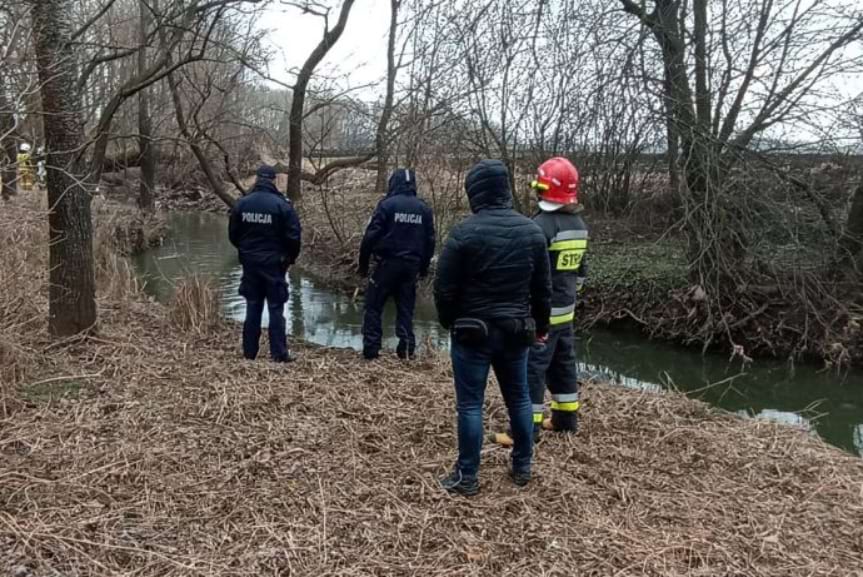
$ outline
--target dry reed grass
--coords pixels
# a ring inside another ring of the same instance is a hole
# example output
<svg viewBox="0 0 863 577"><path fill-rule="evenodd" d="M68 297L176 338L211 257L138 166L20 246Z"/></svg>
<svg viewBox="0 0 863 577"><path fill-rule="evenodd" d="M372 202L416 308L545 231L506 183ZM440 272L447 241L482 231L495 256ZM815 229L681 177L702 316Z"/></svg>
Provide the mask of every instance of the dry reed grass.
<svg viewBox="0 0 863 577"><path fill-rule="evenodd" d="M849 575L863 566L863 463L793 428L722 415L686 398L587 385L582 433L575 437L547 437L537 449L536 481L525 490L516 490L506 478L508 451L488 446L483 454L482 495L472 500L448 497L435 486L435 476L445 472L454 458L454 403L447 363L431 357L409 367L390 360L361 365L355 353L299 346L300 362L289 367L239 361L235 335L228 331L195 341L171 332L156 315L136 314L108 319L103 337L63 352L64 386L79 383L78 395L34 403L0 426L0 549L6 564L32 567L36 575L406 575ZM488 413L495 427L504 427L505 409L496 393L489 400Z"/></svg>
<svg viewBox="0 0 863 577"><path fill-rule="evenodd" d="M102 300L100 335L59 346L42 343L39 360L16 390L22 405L11 417L0 418L0 575L284 575L663 575L783 577L802 575L855 575L863 568L863 462L791 427L721 414L685 397L586 385L581 433L573 437L546 436L537 450L535 483L519 491L506 478L508 451L492 446L483 451L482 493L475 499L452 498L438 490L434 477L447 471L455 456L454 398L448 361L433 355L407 366L390 359L364 365L354 352L295 346L301 359L291 366L239 360L237 330L218 330L199 337L171 326L160 307L142 302L107 308ZM504 427L506 413L498 393L488 395L487 414L493 428Z"/></svg>
<svg viewBox="0 0 863 577"><path fill-rule="evenodd" d="M193 275L177 282L174 293L169 306L169 316L171 323L175 328L192 333L199 336L208 334L222 326L224 322L221 299L217 287L211 278L200 275Z"/></svg>
<svg viewBox="0 0 863 577"><path fill-rule="evenodd" d="M47 264L46 231L47 217L39 205L38 197L31 196L14 198L3 203L0 212L0 417L8 416L17 404L14 388L26 378L32 367L35 355L27 344L43 331L47 317L47 303L46 299L48 270Z"/></svg>
<svg viewBox="0 0 863 577"><path fill-rule="evenodd" d="M48 291L47 204L44 194L34 194L16 197L3 204L0 213L0 312L0 415L9 415L11 406L18 406L13 394L15 387L25 381L37 362L46 362L41 351L48 346L45 333L48 311L47 295ZM98 294L102 308L126 307L140 299L140 286L128 261L119 254L121 247L115 242L117 230L132 230L139 227L132 212L113 205L94 203L94 249ZM148 238L155 238L159 229L155 224L142 234Z"/></svg>

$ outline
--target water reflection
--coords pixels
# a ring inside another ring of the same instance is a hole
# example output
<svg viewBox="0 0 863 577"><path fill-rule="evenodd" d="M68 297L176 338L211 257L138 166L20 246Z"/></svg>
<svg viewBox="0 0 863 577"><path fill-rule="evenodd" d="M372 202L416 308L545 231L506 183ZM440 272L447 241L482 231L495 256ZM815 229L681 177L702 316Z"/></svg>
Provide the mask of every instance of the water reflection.
<svg viewBox="0 0 863 577"><path fill-rule="evenodd" d="M636 334L596 331L578 344L582 374L589 376L600 376L624 386L651 391L680 390L726 410L746 416L769 419L809 428L833 444L863 455L863 374L856 372L841 377L805 366L792 369L782 362L762 361L744 369L718 355L704 356L666 344L651 342ZM227 239L225 219L217 215L188 213L171 215L172 239L163 246L137 258L136 264L150 294L163 301L169 299L176 279L196 273L209 275L219 283L226 315L240 321L244 316L244 300L236 293L241 273L234 250ZM330 291L314 278L294 268L290 275L291 296L285 311L292 334L321 345L361 349L362 301ZM418 340L440 348L448 346L447 334L437 324L433 303L421 300L418 304L415 323ZM392 331L396 313L391 303L384 315L386 346L394 348L397 343Z"/></svg>

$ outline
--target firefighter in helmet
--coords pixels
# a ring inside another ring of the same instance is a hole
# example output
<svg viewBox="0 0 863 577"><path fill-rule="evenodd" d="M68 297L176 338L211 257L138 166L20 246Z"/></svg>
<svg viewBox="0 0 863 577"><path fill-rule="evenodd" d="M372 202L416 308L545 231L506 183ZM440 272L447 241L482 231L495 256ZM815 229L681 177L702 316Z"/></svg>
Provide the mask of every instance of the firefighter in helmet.
<svg viewBox="0 0 863 577"><path fill-rule="evenodd" d="M579 202L579 172L566 158L554 157L541 164L537 170L537 176L530 186L537 192L539 211L534 220L544 232L547 241L552 279L552 305L548 338L530 348L528 360L528 380L533 408L534 438L538 439L542 429L575 432L577 428L577 414L579 407L575 345L574 321L577 296L584 284L587 272L588 229L581 215L583 207ZM546 385L551 393L551 419L545 419L544 397ZM494 437L500 444L509 445L511 440L508 434L498 434Z"/></svg>
<svg viewBox="0 0 863 577"><path fill-rule="evenodd" d="M18 174L21 185L22 191L28 191L32 190L33 182L33 172L32 161L30 152L31 148L29 144L25 142L20 145L17 157L17 162Z"/></svg>

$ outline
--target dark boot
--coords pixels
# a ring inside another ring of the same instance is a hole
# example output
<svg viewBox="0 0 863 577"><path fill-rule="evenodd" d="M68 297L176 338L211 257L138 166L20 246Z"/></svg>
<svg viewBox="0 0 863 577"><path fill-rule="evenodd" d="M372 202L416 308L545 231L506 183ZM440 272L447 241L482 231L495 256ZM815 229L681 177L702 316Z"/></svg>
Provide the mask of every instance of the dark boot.
<svg viewBox="0 0 863 577"><path fill-rule="evenodd" d="M273 358L273 362L278 363L283 363L287 364L295 362L296 358L288 352L283 356Z"/></svg>
<svg viewBox="0 0 863 577"><path fill-rule="evenodd" d="M400 341L397 347L396 352L399 359L404 360L413 360L415 357L415 351L414 347L410 347L405 341Z"/></svg>
<svg viewBox="0 0 863 577"><path fill-rule="evenodd" d="M364 348L362 354L365 361L371 361L379 358L380 355L378 350L368 348Z"/></svg>
<svg viewBox="0 0 863 577"><path fill-rule="evenodd" d="M574 411L572 412L562 412L552 411L552 418L544 420L543 427L544 429L557 432L562 432L574 434L578 433L578 413Z"/></svg>
<svg viewBox="0 0 863 577"><path fill-rule="evenodd" d="M453 494L457 494L465 496L473 496L479 493L479 486L477 478L467 478L463 476L460 470L456 468L450 475L439 480L440 486L446 491Z"/></svg>

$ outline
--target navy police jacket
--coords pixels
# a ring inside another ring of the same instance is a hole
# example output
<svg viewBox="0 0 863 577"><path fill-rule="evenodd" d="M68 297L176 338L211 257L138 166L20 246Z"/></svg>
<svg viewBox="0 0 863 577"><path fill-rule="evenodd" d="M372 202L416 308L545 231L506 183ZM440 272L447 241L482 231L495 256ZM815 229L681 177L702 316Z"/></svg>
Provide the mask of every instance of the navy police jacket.
<svg viewBox="0 0 863 577"><path fill-rule="evenodd" d="M229 227L229 240L238 249L240 262L244 266L254 266L265 267L280 266L285 269L296 261L301 249L301 225L291 202L279 192L272 180L259 178L251 192L236 202L231 212Z"/></svg>
<svg viewBox="0 0 863 577"><path fill-rule="evenodd" d="M435 233L432 210L417 195L415 174L413 170L398 169L390 176L387 196L379 202L366 230L360 249L359 267L361 271L367 270L372 255L382 260L395 259L415 263L422 274L427 273L435 248Z"/></svg>

